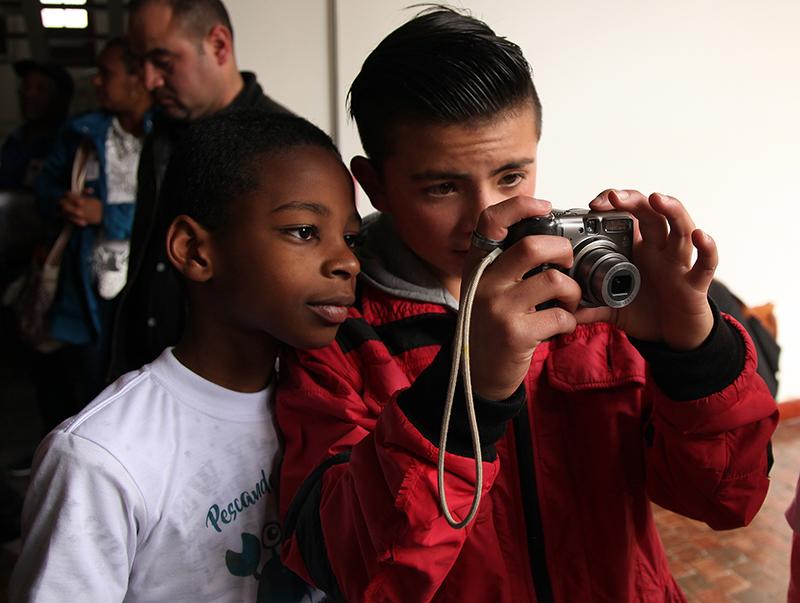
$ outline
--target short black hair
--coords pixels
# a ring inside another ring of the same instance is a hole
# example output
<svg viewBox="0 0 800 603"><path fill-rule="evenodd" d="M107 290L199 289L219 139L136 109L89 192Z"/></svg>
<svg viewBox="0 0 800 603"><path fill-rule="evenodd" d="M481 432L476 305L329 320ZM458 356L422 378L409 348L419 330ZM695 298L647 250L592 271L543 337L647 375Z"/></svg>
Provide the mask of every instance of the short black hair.
<svg viewBox="0 0 800 603"><path fill-rule="evenodd" d="M274 114L259 110L236 110L222 112L190 124L182 135L170 158L160 194L162 198L168 225L173 218L182 214L188 215L211 231L226 225L230 213L229 208L236 199L258 188L260 184L258 159L270 155L278 156L294 148L305 146L315 146L326 150L340 160L340 154L329 136L316 126L302 118L287 114Z"/></svg>
<svg viewBox="0 0 800 603"><path fill-rule="evenodd" d="M428 8L388 35L368 56L349 90L349 112L356 122L364 150L371 159L381 162L390 151L389 131L395 125L402 123L430 123L453 124L489 118L531 101L536 115L537 136L541 133L541 104L532 80L531 69L519 46L498 35L482 21L446 6L436 5Z"/></svg>
<svg viewBox="0 0 800 603"><path fill-rule="evenodd" d="M103 46L101 53L114 49L119 49L121 53L121 58L126 70L130 74L134 74L139 70L140 62L133 52L129 39L124 36L118 36L110 39Z"/></svg>
<svg viewBox="0 0 800 603"><path fill-rule="evenodd" d="M215 24L221 24L228 28L233 38L233 28L228 11L223 3L219 0L132 0L129 4L129 14L133 14L140 8L151 3L159 3L167 5L171 8L173 16L179 20L186 28L190 32L198 38L203 38Z"/></svg>

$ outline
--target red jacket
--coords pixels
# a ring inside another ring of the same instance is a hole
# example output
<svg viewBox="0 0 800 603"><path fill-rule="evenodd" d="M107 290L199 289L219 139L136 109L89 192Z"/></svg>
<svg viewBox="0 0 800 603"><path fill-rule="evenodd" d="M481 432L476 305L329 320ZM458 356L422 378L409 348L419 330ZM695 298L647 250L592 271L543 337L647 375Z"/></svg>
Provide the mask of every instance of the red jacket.
<svg viewBox="0 0 800 603"><path fill-rule="evenodd" d="M768 489L767 447L777 422L777 406L755 369L755 353L747 334L733 319L717 317L715 332L728 336L724 350L740 349L739 370L701 399L672 400L661 389L669 389L675 397L692 390L691 381L711 371L720 353L690 358L679 373L669 371L679 355L654 352L652 344L632 345L623 332L604 322L579 326L575 333L539 344L522 391L504 402L477 401L484 445L484 489L478 516L465 530L452 529L439 511L437 493L437 448L455 314L442 305L402 299L365 284L335 343L323 350L290 352L282 361L276 413L286 442L279 494L288 536L282 552L286 565L336 598L351 601L565 602L685 601L670 573L650 510L650 501L723 530L746 525L758 511ZM463 409L454 415L446 463L447 500L457 516L464 517L472 500L475 470Z"/></svg>

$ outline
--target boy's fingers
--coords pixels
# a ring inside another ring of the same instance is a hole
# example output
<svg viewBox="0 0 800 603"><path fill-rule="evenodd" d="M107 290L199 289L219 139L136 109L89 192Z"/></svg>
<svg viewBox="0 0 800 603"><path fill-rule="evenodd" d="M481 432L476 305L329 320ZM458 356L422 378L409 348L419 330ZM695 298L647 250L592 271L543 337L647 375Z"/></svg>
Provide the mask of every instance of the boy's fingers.
<svg viewBox="0 0 800 603"><path fill-rule="evenodd" d="M688 265L691 260L692 253L691 236L696 227L684 206L676 198L654 192L649 199L653 208L666 218L669 226L669 234L666 242L665 251L677 261Z"/></svg>
<svg viewBox="0 0 800 603"><path fill-rule="evenodd" d="M508 227L523 219L528 217L545 215L551 211L552 207L550 202L523 196L511 198L489 207L483 211L478 220L475 230L486 238L502 241L506 238Z"/></svg>
<svg viewBox="0 0 800 603"><path fill-rule="evenodd" d="M718 263L718 253L716 245L712 237L699 229L695 229L690 237L697 251L697 259L692 267L687 274L687 279L690 285L696 290L707 291L714 276Z"/></svg>
<svg viewBox="0 0 800 603"><path fill-rule="evenodd" d="M587 324L595 322L615 322L613 320L616 310L609 307L604 306L602 307L580 307L574 312L578 324Z"/></svg>
<svg viewBox="0 0 800 603"><path fill-rule="evenodd" d="M552 208L549 202L524 196L518 196L506 200L485 209L479 217L465 261L465 275L470 274L479 261L495 248L506 238L508 227L527 217L545 215L550 212Z"/></svg>
<svg viewBox="0 0 800 603"><path fill-rule="evenodd" d="M589 204L590 208L595 211L607 211L615 209L619 209L618 204L622 202L630 203L635 200L645 199L643 194L639 191L632 189L606 189L596 196Z"/></svg>
<svg viewBox="0 0 800 603"><path fill-rule="evenodd" d="M632 190L615 190L608 193L608 198L615 209L629 212L635 217L638 223L638 230L641 234L642 240L646 245L660 247L666 242L669 230L666 218L652 207L648 198L638 191Z"/></svg>
<svg viewBox="0 0 800 603"><path fill-rule="evenodd" d="M581 298L581 289L577 282L567 275L556 269L547 269L521 281L507 290L507 306L511 312L526 313L537 312L536 307L545 302L555 301L559 307L571 313L577 309Z"/></svg>
<svg viewBox="0 0 800 603"><path fill-rule="evenodd" d="M492 277L500 282L518 282L531 270L543 264L552 264L566 268L571 267L573 262L573 251L569 240L564 237L549 235L536 235L524 237L511 246L496 260L492 270Z"/></svg>
<svg viewBox="0 0 800 603"><path fill-rule="evenodd" d="M611 203L608 198L609 193L616 189L606 189L596 196L589 204L590 209L594 211L609 211L615 209Z"/></svg>
<svg viewBox="0 0 800 603"><path fill-rule="evenodd" d="M577 321L573 313L561 307L556 307L534 312L531 316L531 330L535 333L539 333L538 340L541 341L556 335L572 333L575 329L577 325Z"/></svg>

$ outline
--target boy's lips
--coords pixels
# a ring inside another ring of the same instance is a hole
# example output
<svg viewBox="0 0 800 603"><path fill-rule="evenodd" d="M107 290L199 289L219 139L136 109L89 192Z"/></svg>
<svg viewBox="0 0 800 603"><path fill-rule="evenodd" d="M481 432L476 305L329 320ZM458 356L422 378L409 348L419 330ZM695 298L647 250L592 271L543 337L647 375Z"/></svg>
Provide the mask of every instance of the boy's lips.
<svg viewBox="0 0 800 603"><path fill-rule="evenodd" d="M354 301L353 297L345 297L325 300L312 302L308 302L307 306L314 312L324 320L332 324L341 324L347 319L348 311L348 307L352 305Z"/></svg>

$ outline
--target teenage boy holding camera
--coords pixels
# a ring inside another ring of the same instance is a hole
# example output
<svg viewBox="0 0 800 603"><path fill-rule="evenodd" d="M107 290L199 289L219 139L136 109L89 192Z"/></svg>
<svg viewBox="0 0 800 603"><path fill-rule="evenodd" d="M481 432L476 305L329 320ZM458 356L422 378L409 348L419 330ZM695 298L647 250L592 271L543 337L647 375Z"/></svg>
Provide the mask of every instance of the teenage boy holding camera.
<svg viewBox="0 0 800 603"><path fill-rule="evenodd" d="M277 412L286 443L280 499L290 538L283 552L288 565L331 595L350 601L684 601L672 576L650 512L650 501L723 530L748 524L768 491L768 443L777 421L777 406L755 371L755 352L743 328L710 305L707 294L718 261L714 240L696 228L682 204L670 196L608 189L590 203L592 210L628 210L637 220L633 257L643 279L637 299L624 309L579 308L580 285L557 269L522 279L531 268L545 263L571 266L574 254L567 238L529 235L513 245L488 268L478 288L472 318L471 363L483 457L484 488L477 518L463 530L450 528L437 505L436 459L461 281L485 254L473 241L505 239L508 227L526 217L548 214L551 204L534 198L541 107L522 51L478 20L436 7L394 31L370 54L351 88L351 107L367 156L352 159L351 169L381 214L369 222L361 251L362 277L357 301L334 344L322 350L294 352L284 360ZM464 403L456 401L447 450L447 499L459 518L467 512L475 489L475 468ZM551 299L558 305L539 312L534 307Z"/></svg>

